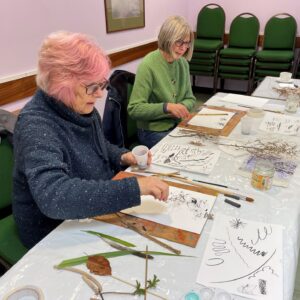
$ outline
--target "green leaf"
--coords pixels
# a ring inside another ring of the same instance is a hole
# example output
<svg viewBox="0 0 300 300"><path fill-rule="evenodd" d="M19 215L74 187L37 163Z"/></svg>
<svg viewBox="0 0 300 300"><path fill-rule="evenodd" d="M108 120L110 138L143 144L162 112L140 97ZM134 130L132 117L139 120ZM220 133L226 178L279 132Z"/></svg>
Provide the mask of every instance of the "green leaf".
<svg viewBox="0 0 300 300"><path fill-rule="evenodd" d="M92 231L87 231L83 230L83 231L93 235L99 236L105 238L106 238L113 241L118 243L124 246L130 247L134 247L137 246L133 244L123 240L119 239L115 237L98 232Z"/></svg>
<svg viewBox="0 0 300 300"><path fill-rule="evenodd" d="M161 280L159 279L158 278L154 273L153 279L151 280L147 280L148 285L146 286L149 288L155 288L159 282Z"/></svg>
<svg viewBox="0 0 300 300"><path fill-rule="evenodd" d="M110 258L122 256L131 254L131 251L128 251L125 250L121 251L117 251L101 253L92 254L87 256L83 256L66 260L65 260L60 263L55 267L60 268L69 267L85 263L87 262L89 256L103 256L106 258ZM148 254L155 255L173 256L178 257L193 257L195 256L191 256L179 255L170 253L153 251L147 251ZM144 253L146 252L142 251L140 251Z"/></svg>
<svg viewBox="0 0 300 300"><path fill-rule="evenodd" d="M62 268L69 267L81 264L86 263L89 257L92 256L102 256L106 258L110 258L122 256L127 255L132 253L128 251L112 251L114 252L109 252L93 254L87 256L83 256L75 258L65 260L60 263L55 267L60 268Z"/></svg>

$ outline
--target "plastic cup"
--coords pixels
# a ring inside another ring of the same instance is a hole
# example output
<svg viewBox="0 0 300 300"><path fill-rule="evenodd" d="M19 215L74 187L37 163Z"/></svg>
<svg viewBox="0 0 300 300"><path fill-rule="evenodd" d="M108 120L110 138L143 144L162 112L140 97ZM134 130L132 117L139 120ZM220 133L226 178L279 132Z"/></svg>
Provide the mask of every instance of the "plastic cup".
<svg viewBox="0 0 300 300"><path fill-rule="evenodd" d="M298 95L288 95L285 106L285 110L290 113L296 113L298 109L299 104L299 100L300 100Z"/></svg>
<svg viewBox="0 0 300 300"><path fill-rule="evenodd" d="M147 167L148 156L149 148L143 145L140 145L133 148L132 153L134 156L137 162L138 167L141 169L146 169Z"/></svg>
<svg viewBox="0 0 300 300"><path fill-rule="evenodd" d="M290 81L292 77L292 73L288 72L281 72L280 75L280 81L284 82L288 82Z"/></svg>
<svg viewBox="0 0 300 300"><path fill-rule="evenodd" d="M251 130L253 122L252 118L246 115L247 116L242 117L241 122L241 133L244 135L249 135L251 132Z"/></svg>

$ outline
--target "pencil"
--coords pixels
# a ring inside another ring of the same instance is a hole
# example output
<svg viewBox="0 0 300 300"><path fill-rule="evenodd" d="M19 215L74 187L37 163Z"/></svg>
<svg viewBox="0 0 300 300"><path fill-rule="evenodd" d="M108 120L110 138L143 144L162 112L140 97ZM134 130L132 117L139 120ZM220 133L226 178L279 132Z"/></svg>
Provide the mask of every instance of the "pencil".
<svg viewBox="0 0 300 300"><path fill-rule="evenodd" d="M219 113L211 114L204 113L206 114L204 114L199 113L195 116L199 116L197 117L202 116L224 116L229 114L227 113L221 113L217 114Z"/></svg>

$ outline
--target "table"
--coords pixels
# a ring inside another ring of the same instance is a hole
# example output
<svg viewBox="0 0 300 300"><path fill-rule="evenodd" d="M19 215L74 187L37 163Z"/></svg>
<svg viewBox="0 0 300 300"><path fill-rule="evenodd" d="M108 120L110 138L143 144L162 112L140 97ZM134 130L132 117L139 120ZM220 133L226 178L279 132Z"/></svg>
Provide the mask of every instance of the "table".
<svg viewBox="0 0 300 300"><path fill-rule="evenodd" d="M300 80L298 79L292 79L291 84L287 84L278 82L279 79L280 78L276 77L266 76L254 91L251 96L260 97L274 99L285 100L286 96L281 95L273 88L280 88L281 86L282 85L288 87L294 87L296 84L299 88L300 86Z"/></svg>
<svg viewBox="0 0 300 300"><path fill-rule="evenodd" d="M78 274L54 269L53 266L59 263L63 260L90 254L112 251L112 248L96 237L83 232L83 230L93 230L108 234L136 244L138 249L143 250L148 246L150 250L161 251L167 250L127 229L93 220L73 220L64 222L33 248L10 270L0 278L0 300L9 291L17 287L30 284L41 288L47 299L89 299L93 293ZM221 201L216 200L212 213L217 214L218 212L235 217L283 225L285 227L283 239L284 283L284 300L291 300L293 296L294 282L297 265L300 242L300 201L299 197L300 185L300 172L299 167L291 180L289 188L272 187L268 192L261 192L252 188L247 178L236 175L236 171L244 157L233 157L223 151L212 173L208 176L198 174L180 173L194 179L222 182L227 185L240 187L249 195L255 198L255 203L243 202L240 210ZM178 257L156 256L154 260L148 262L149 278L156 274L161 280L155 292L167 299L174 300L182 299L185 294L192 289L198 292L203 287L195 283L197 274L213 223L214 222L208 219L196 248L192 248L175 243L167 242L172 246L181 250L184 255L191 255L195 257ZM138 280L143 283L145 260L130 255L110 259L111 264L114 275L132 283ZM132 291L132 288L110 277L96 277L103 285L103 289L107 291ZM176 144L185 144L190 142L192 138L188 137L175 138L168 136L159 143L165 142ZM227 94L219 93L208 100L207 104L220 106L225 105L221 98ZM229 137L242 139L246 137L240 134L240 124L233 131ZM132 296L107 295L104 299L133 299ZM166 168L155 166L155 170L160 171ZM159 299L149 294L146 299ZM231 299L246 299L233 295ZM85 264L77 267L86 271ZM259 136L259 132L255 130L255 135ZM141 297L135 297L134 299L142 299ZM177 127L171 134L177 131Z"/></svg>

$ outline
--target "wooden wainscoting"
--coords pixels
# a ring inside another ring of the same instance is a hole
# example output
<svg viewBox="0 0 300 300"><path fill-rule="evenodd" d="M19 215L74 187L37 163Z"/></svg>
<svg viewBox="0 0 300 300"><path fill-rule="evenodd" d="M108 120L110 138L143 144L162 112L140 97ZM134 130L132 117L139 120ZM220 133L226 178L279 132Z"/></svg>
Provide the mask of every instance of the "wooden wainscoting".
<svg viewBox="0 0 300 300"><path fill-rule="evenodd" d="M0 83L0 105L2 105L13 102L17 100L23 99L32 95L33 95L36 89L35 75L31 75L18 79L2 83ZM112 67L116 67L143 57L148 53L153 50L157 49L157 42L156 41L148 43L128 49L124 50L109 55L112 63Z"/></svg>

